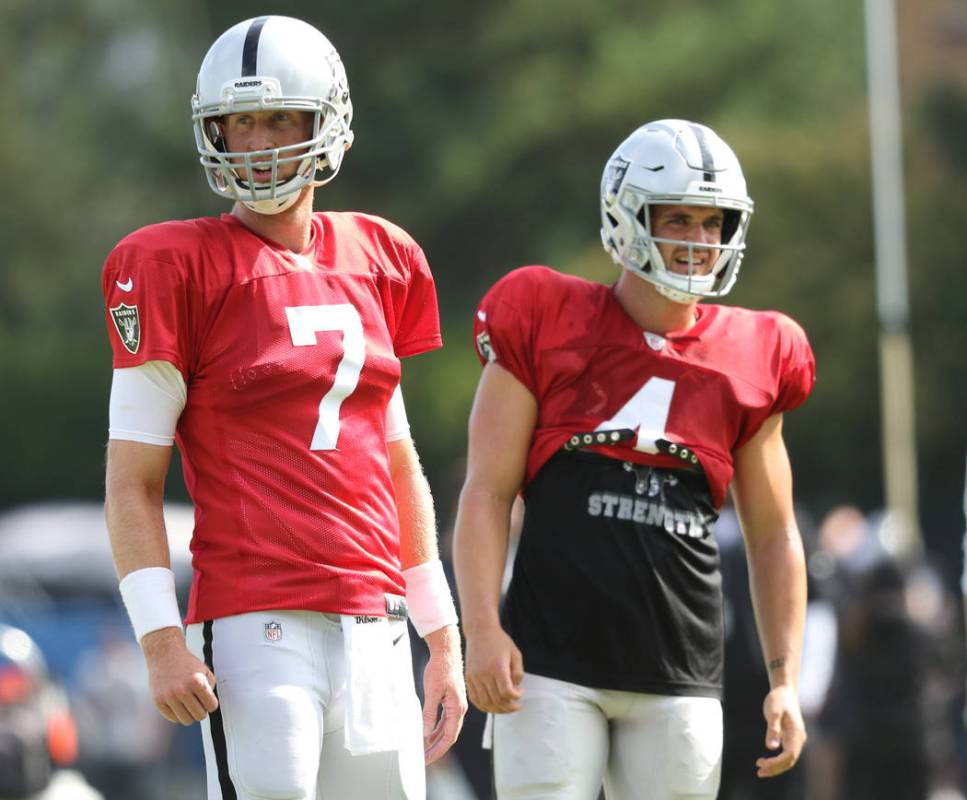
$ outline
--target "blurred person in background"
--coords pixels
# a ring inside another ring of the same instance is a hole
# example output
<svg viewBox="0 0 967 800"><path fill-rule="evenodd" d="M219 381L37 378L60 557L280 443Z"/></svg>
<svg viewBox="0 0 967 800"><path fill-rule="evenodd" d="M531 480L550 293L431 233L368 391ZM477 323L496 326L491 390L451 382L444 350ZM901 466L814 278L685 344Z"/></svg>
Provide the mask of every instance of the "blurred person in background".
<svg viewBox="0 0 967 800"><path fill-rule="evenodd" d="M928 796L929 782L923 707L923 695L926 675L925 640L905 609L904 576L899 564L884 558L855 576L851 591L844 595L839 611L839 650L832 683L820 720L825 741L829 742L832 758L824 765L832 779L833 797L854 800L922 800Z"/></svg>
<svg viewBox="0 0 967 800"><path fill-rule="evenodd" d="M810 733L810 739L801 756L801 768L786 772L765 784L748 767L758 754L761 723L760 699L768 690L768 674L763 660L750 589L748 565L739 521L731 505L725 505L713 531L720 551L724 618L724 683L723 698L724 742L719 800L754 800L759 797L774 800L801 800L807 796L811 751L815 738L813 719L820 709L827 690L835 656L835 615L828 600L818 591L810 574L799 691L803 716Z"/></svg>
<svg viewBox="0 0 967 800"><path fill-rule="evenodd" d="M803 330L785 315L700 303L726 295L738 275L752 205L736 154L710 128L680 119L645 124L620 145L605 167L600 196L604 248L624 269L611 288L537 266L512 271L492 288L478 306L474 333L483 369L470 419L468 469L456 523L455 562L467 648L467 685L472 703L492 715L496 794L501 798L594 798L603 782L606 798L714 798L718 791L722 750L722 599L718 552L712 530L730 483L748 552L756 614L769 683L758 740L768 752L746 766L765 779L793 768L806 738L797 693L806 597L803 549L793 511L791 471L782 433L783 413L803 403L814 385L814 358ZM512 506L519 491L524 495L523 529L503 614L498 610Z"/></svg>
<svg viewBox="0 0 967 800"><path fill-rule="evenodd" d="M157 711L148 688L148 675L143 655L127 630L108 628L102 634L96 646L84 653L77 665L73 698L81 744L80 750L81 764L88 779L109 798L137 798L141 800L162 800L168 797L166 775L173 768L166 760L175 730Z"/></svg>
<svg viewBox="0 0 967 800"><path fill-rule="evenodd" d="M43 655L30 637L20 629L0 624L0 799L5 800L103 800L102 796L85 782L79 773L65 768L76 760L78 748L76 728L68 706L66 695L50 678Z"/></svg>
<svg viewBox="0 0 967 800"><path fill-rule="evenodd" d="M924 749L927 757L930 800L964 800L961 778L961 745L963 730L963 678L964 670L960 597L943 578L943 565L933 560L919 559L906 566L904 589L905 608L924 643L925 672L922 699L922 713L924 721Z"/></svg>
<svg viewBox="0 0 967 800"><path fill-rule="evenodd" d="M880 513L867 516L849 504L831 509L820 524L819 549L810 560L810 571L825 576L824 585L837 610L838 644L831 685L817 722L818 733L811 759L810 800L943 798L953 800L964 797L959 788L956 718L961 695L962 661L956 645L959 614L954 598L944 587L940 574L921 554L892 552L889 515Z"/></svg>
<svg viewBox="0 0 967 800"><path fill-rule="evenodd" d="M121 593L146 660L155 704L165 718L187 725L201 720L210 798L422 798L425 792L424 765L444 755L458 735L466 705L454 604L438 557L432 499L409 432L399 381L401 359L441 346L435 286L421 248L390 221L359 213L313 213L314 190L334 178L352 141L350 91L341 58L323 34L299 19L267 15L239 23L217 38L202 62L192 106L196 145L211 190L234 205L228 215L148 226L128 236L109 254L102 273L108 330L114 356L106 487L106 516ZM161 513L164 483L176 439L197 515L192 541L194 576L183 634ZM422 719L414 686L406 608L429 649Z"/></svg>

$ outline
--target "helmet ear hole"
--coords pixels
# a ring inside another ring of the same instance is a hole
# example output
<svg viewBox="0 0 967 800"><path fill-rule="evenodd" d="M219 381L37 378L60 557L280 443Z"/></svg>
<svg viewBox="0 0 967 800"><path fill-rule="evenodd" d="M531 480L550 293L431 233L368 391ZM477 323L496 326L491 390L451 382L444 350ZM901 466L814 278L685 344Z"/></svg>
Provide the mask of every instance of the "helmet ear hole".
<svg viewBox="0 0 967 800"><path fill-rule="evenodd" d="M219 152L226 152L227 150L222 130L222 126L220 120L216 120L212 119L209 124L209 137L215 149Z"/></svg>
<svg viewBox="0 0 967 800"><path fill-rule="evenodd" d="M741 212L735 210L727 209L724 212L721 238L723 243L729 243L738 230L741 220Z"/></svg>

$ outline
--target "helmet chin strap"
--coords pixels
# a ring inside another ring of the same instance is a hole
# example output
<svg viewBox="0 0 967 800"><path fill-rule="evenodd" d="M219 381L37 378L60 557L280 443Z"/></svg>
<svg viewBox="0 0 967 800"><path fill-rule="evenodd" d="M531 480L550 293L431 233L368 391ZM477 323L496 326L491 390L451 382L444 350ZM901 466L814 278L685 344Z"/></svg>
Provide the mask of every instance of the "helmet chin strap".
<svg viewBox="0 0 967 800"><path fill-rule="evenodd" d="M308 157L301 161L298 172L285 182L291 181L303 172L307 173L311 172L314 177L307 180L303 186L308 185L318 188L327 184L338 174L343 160L344 151L327 150L313 158ZM301 195L301 189L279 198L274 198L262 200L239 200L249 209L260 214L270 216L279 214L291 207ZM316 178L326 166L331 170L331 174L323 179ZM236 170L233 171L237 183L242 183Z"/></svg>
<svg viewBox="0 0 967 800"><path fill-rule="evenodd" d="M702 299L702 296L688 293L682 290L673 288L652 279L642 270L636 267L632 267L625 265L621 265L628 271L645 281L649 283L662 295L668 299L680 304L687 305L693 303Z"/></svg>
<svg viewBox="0 0 967 800"><path fill-rule="evenodd" d="M294 191L282 197L271 198L262 200L241 200L242 204L254 212L268 216L274 216L292 207L301 196L305 183L298 191ZM312 166L312 159L304 159L301 166L304 170ZM286 184L297 177L298 173L285 181Z"/></svg>
<svg viewBox="0 0 967 800"><path fill-rule="evenodd" d="M687 305L703 299L701 295L695 295L657 283L652 283L659 293L670 300L677 303Z"/></svg>
<svg viewBox="0 0 967 800"><path fill-rule="evenodd" d="M301 196L301 192L294 192L282 198L271 199L256 201L241 201L243 205L256 213L268 216L272 216L281 213L294 205L297 200Z"/></svg>

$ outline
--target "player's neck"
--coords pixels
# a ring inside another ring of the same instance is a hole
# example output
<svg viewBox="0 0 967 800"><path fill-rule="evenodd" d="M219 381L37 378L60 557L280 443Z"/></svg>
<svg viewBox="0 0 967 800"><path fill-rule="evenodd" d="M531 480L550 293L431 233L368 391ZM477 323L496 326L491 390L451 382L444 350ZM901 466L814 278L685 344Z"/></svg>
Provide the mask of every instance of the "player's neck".
<svg viewBox="0 0 967 800"><path fill-rule="evenodd" d="M260 214L237 202L231 212L237 218L248 228L261 237L276 243L295 253L301 253L307 249L311 240L311 223L313 208L313 188L307 185L295 204L281 213L274 215Z"/></svg>
<svg viewBox="0 0 967 800"><path fill-rule="evenodd" d="M697 303L682 304L673 301L659 293L653 284L623 269L614 289L616 298L623 309L642 329L659 334L688 330L695 323Z"/></svg>

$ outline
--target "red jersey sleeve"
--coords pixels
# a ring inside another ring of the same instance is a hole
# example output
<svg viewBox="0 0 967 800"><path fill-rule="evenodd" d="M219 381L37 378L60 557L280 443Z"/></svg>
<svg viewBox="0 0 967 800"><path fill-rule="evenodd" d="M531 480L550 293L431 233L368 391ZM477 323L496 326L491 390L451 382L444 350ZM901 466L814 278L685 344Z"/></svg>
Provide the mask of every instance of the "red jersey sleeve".
<svg viewBox="0 0 967 800"><path fill-rule="evenodd" d="M434 281L424 253L418 245L413 243L404 251L407 261L408 279L403 290L396 294L396 318L398 322L394 337L394 352L401 358L429 351L442 345L437 299Z"/></svg>
<svg viewBox="0 0 967 800"><path fill-rule="evenodd" d="M757 382L765 396L762 403L751 403L743 416L739 435L732 449L740 447L752 438L770 416L795 409L805 401L812 389L815 378L815 362L806 334L800 326L790 318L778 312L746 312L753 325L746 329L747 359L763 366ZM752 358L757 351L758 357Z"/></svg>
<svg viewBox="0 0 967 800"><path fill-rule="evenodd" d="M815 382L815 360L805 332L795 321L785 315L777 314L778 328L780 372L776 397L772 410L773 414L786 412L795 409L803 403L811 392Z"/></svg>
<svg viewBox="0 0 967 800"><path fill-rule="evenodd" d="M136 232L119 243L106 259L102 274L102 289L105 302L106 320L115 368L133 367L152 360L168 360L187 378L191 365L189 319L189 296L187 276L180 265L158 257L158 252L149 246L150 237Z"/></svg>
<svg viewBox="0 0 967 800"><path fill-rule="evenodd" d="M533 301L537 293L542 267L524 267L513 271L502 278L485 294L478 307L474 321L474 334L477 354L483 364L493 360L511 372L536 397L540 396L535 360L535 333L538 325L536 305Z"/></svg>

